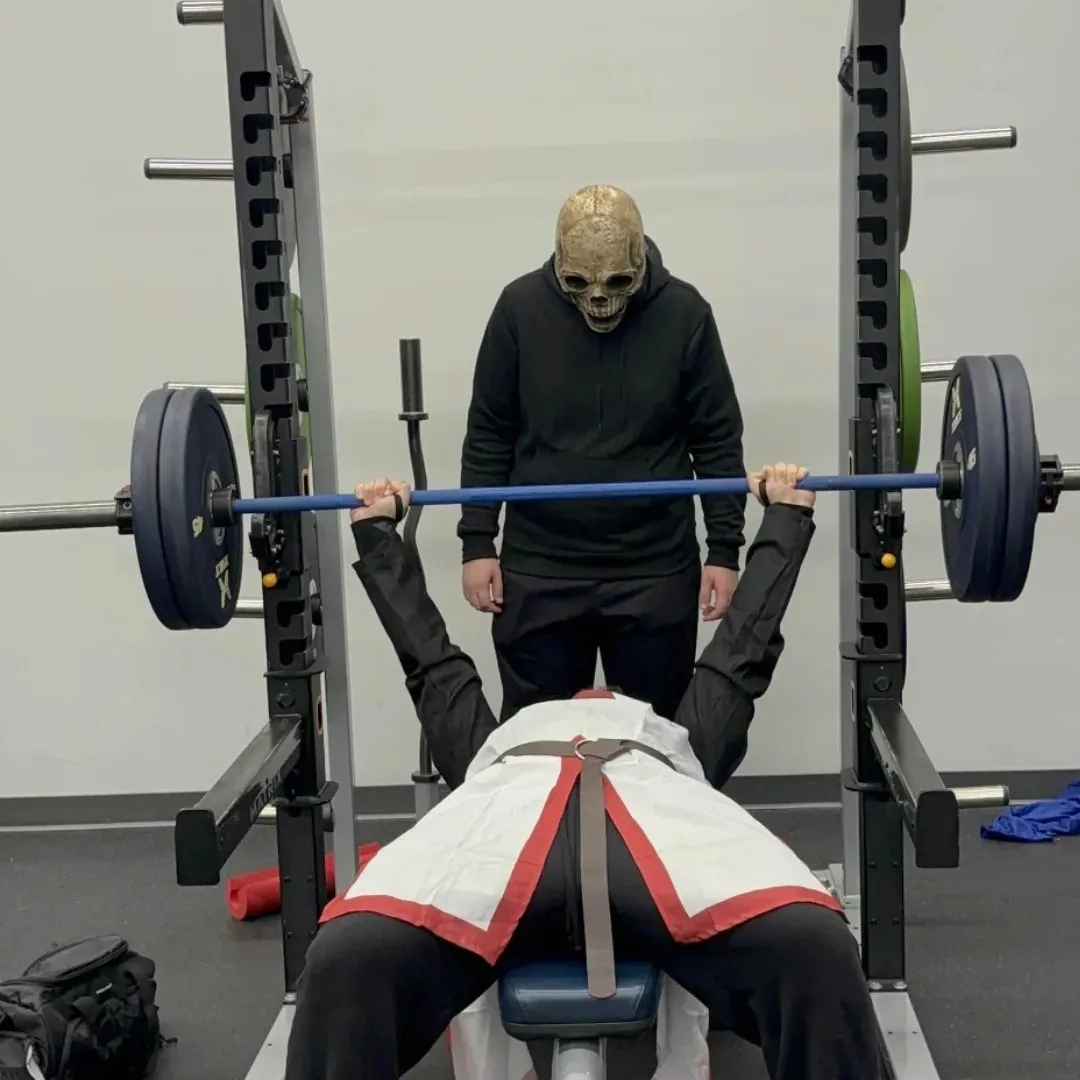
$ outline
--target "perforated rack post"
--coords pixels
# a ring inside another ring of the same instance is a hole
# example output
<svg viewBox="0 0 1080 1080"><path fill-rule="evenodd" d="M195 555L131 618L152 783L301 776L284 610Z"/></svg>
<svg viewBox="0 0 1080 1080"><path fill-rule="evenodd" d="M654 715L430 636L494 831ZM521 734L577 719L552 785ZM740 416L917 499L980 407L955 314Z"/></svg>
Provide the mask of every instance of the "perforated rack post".
<svg viewBox="0 0 1080 1080"><path fill-rule="evenodd" d="M838 472L866 473L879 471L873 433L876 395L884 387L900 400L899 304L900 0L854 0L852 13L851 94L841 92L839 397L840 417ZM842 766L862 783L882 783L885 778L872 746L869 702L881 698L900 704L903 686L903 622L905 614L901 573L879 566L874 493L840 495L839 565L841 661L840 686ZM844 842L842 888L850 903L859 905L864 971L872 981L904 981L903 827L901 811L893 799L877 792L844 790L843 797Z"/></svg>
<svg viewBox="0 0 1080 1080"><path fill-rule="evenodd" d="M228 0L224 5L224 34L249 396L252 415L269 414L273 419L275 453L272 458L274 494L302 494L309 453L300 433L301 390L310 397L311 385L298 386L295 350L291 335L289 270L295 246L306 250L300 268L305 309L311 300L311 326L305 325L310 380L314 374L316 426L329 426L316 435L323 453L313 467L321 481L336 484L318 197L315 171L313 132L297 139L302 151L299 162L292 154L293 131L312 122L310 83L299 63L283 13L275 0ZM283 516L284 560L276 585L264 589L266 680L271 723L298 717L300 755L280 782L276 823L282 887L282 920L286 992L293 992L326 900L322 802L331 792L325 777L322 704L323 659L316 624L343 606L337 600L316 606L312 595L332 584L320 577L337 569L336 585L341 583L340 540L320 552L312 515ZM344 827L350 838L346 865L355 865L355 849L351 840L351 747ZM332 627L337 650L344 652L344 621ZM347 696L333 704L348 716Z"/></svg>
<svg viewBox="0 0 1080 1080"><path fill-rule="evenodd" d="M909 994L905 968L904 832L911 834L917 865L952 867L959 862L959 794L946 788L902 707L906 644L902 556L903 516L891 532L895 566L881 566L883 517L871 492L840 495L840 709L843 791L843 860L824 875L841 899L861 946L862 962L877 1022L879 1041L893 1080L936 1080L939 1076ZM901 40L904 0L853 0L849 45L841 70L839 389L840 405L839 472L872 473L885 469L885 442L876 428L883 394L900 401L899 270Z"/></svg>

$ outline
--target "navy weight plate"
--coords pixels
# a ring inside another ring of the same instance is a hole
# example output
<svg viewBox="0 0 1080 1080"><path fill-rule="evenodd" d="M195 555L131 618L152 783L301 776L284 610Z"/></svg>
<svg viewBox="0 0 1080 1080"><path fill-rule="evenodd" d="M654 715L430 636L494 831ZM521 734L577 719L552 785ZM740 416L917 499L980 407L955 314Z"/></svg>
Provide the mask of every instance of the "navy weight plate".
<svg viewBox="0 0 1080 1080"><path fill-rule="evenodd" d="M168 571L162 537L158 477L158 453L163 419L173 392L159 388L146 395L138 412L132 439L130 473L133 537L144 589L156 617L168 630L190 629L177 604Z"/></svg>
<svg viewBox="0 0 1080 1080"><path fill-rule="evenodd" d="M162 425L158 461L162 535L169 574L180 611L192 629L216 629L229 623L235 611L240 588L244 550L243 525L239 521L228 527L214 526L209 515L212 492L232 485L239 495L237 467L231 436L222 409L210 391L201 387L178 390L170 400Z"/></svg>
<svg viewBox="0 0 1080 1080"><path fill-rule="evenodd" d="M957 361L946 393L941 440L941 460L959 465L963 483L961 499L941 502L940 513L942 543L948 576L955 599L965 602L984 602L993 598L1000 574L1008 509L1007 445L1000 383L993 362L986 356L965 356Z"/></svg>
<svg viewBox="0 0 1080 1080"><path fill-rule="evenodd" d="M998 602L1012 602L1020 596L1025 586L1031 562L1041 489L1041 471L1032 397L1025 370L1020 360L1013 355L998 355L990 357L996 369L1000 385L1007 445L1008 509L1000 577L992 599Z"/></svg>

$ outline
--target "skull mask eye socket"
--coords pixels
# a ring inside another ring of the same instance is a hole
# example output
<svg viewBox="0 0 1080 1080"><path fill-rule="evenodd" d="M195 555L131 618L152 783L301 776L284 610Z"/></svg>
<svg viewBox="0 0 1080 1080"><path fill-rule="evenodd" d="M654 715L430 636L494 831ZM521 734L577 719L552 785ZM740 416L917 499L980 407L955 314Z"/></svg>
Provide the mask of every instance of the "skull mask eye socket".
<svg viewBox="0 0 1080 1080"><path fill-rule="evenodd" d="M565 274L562 279L562 283L565 289L570 292L583 292L588 288L589 282L582 276L574 274Z"/></svg>
<svg viewBox="0 0 1080 1080"><path fill-rule="evenodd" d="M609 294L619 294L627 292L635 283L635 278L632 274L626 273L620 273L609 276L606 280L604 284L605 291Z"/></svg>

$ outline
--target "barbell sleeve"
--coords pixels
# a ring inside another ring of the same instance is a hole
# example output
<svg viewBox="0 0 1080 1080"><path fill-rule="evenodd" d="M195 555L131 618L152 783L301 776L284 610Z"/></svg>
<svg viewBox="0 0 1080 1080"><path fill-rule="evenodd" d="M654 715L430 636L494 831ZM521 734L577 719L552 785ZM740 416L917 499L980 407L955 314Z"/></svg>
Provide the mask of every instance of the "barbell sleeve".
<svg viewBox="0 0 1080 1080"><path fill-rule="evenodd" d="M951 378L955 365L954 361L932 361L921 365L921 382L925 383L948 382Z"/></svg>
<svg viewBox="0 0 1080 1080"><path fill-rule="evenodd" d="M1075 491L1080 490L1080 465L1076 464L1067 464L1062 466L1062 490L1067 491Z"/></svg>
<svg viewBox="0 0 1080 1080"><path fill-rule="evenodd" d="M741 477L707 480L665 481L520 486L414 491L411 500L412 505L467 505L538 501L593 500L597 499L689 496L709 494L738 494L747 492L747 481ZM937 489L940 483L937 474L916 474L895 473L836 476L809 476L797 486L812 491L835 491ZM353 509L360 505L353 493L241 499L234 499L230 507L234 514L289 513Z"/></svg>
<svg viewBox="0 0 1080 1080"><path fill-rule="evenodd" d="M912 135L911 150L913 155L926 154L941 154L1009 149L1015 148L1017 144L1017 128L1011 127L947 131Z"/></svg>
<svg viewBox="0 0 1080 1080"><path fill-rule="evenodd" d="M953 598L952 589L949 580L928 580L909 582L905 583L905 600L910 603Z"/></svg>
<svg viewBox="0 0 1080 1080"><path fill-rule="evenodd" d="M44 504L0 507L0 532L20 532L117 527L117 501L112 501Z"/></svg>

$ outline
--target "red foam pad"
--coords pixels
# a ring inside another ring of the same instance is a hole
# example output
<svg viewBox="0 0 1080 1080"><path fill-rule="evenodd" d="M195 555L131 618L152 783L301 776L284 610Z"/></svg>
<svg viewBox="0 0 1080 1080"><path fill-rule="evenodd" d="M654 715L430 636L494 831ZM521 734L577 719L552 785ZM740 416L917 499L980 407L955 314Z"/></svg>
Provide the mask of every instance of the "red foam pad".
<svg viewBox="0 0 1080 1080"><path fill-rule="evenodd" d="M226 902L229 913L236 920L249 921L281 912L281 879L279 868L268 868L229 878L226 884ZM324 870L326 879L327 899L332 899L335 894L335 866L333 854L327 854L324 861ZM357 851L357 863L360 870L372 859L381 846L374 842L360 845Z"/></svg>

